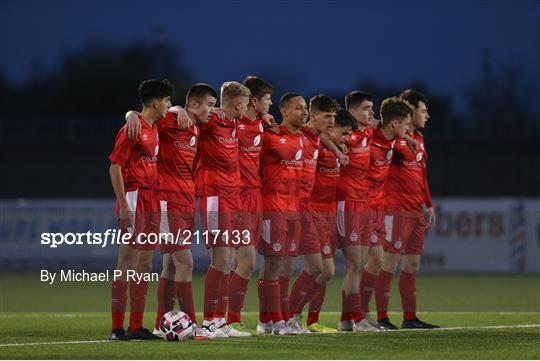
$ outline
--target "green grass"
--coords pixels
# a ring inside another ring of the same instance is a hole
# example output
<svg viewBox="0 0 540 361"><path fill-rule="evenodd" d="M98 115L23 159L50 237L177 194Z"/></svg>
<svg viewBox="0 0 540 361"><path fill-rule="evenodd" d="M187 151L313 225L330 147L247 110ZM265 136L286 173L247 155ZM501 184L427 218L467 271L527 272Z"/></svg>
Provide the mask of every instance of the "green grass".
<svg viewBox="0 0 540 361"><path fill-rule="evenodd" d="M69 358L90 359L353 359L540 359L540 326L524 328L481 328L489 326L540 324L540 285L538 276L461 275L457 276L418 276L418 305L421 318L447 328L459 327L464 329L429 331L412 331L396 332L286 336L264 336L239 339L182 342L178 343L156 342L49 344L14 346L0 346L0 359L65 359ZM76 341L105 340L110 328L109 304L110 290L108 283L89 283L44 285L39 282L39 276L0 276L0 345ZM329 285L321 322L334 327L339 319L340 295L340 278L336 278ZM257 321L257 306L256 293L252 281L246 300L246 313L242 320L253 329ZM397 325L401 318L398 293L394 281L390 316ZM149 294L145 322L149 329L153 322L156 292L152 288ZM194 281L198 311L202 300L202 279L199 275Z"/></svg>

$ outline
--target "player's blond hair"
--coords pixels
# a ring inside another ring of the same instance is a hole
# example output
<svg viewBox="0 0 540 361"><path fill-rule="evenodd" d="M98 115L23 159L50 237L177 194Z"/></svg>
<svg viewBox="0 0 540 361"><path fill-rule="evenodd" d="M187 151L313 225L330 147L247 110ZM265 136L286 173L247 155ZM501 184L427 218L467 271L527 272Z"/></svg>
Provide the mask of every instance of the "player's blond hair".
<svg viewBox="0 0 540 361"><path fill-rule="evenodd" d="M223 104L232 99L239 97L251 97L251 93L248 87L238 82L233 81L229 81L224 83L221 87L221 103Z"/></svg>

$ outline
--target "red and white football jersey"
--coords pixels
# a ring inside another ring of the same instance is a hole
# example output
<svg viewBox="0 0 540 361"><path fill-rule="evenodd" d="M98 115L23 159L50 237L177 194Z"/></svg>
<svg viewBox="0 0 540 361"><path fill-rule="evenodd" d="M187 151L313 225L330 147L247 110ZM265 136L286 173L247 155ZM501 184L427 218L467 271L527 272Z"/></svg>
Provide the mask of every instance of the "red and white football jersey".
<svg viewBox="0 0 540 361"><path fill-rule="evenodd" d="M133 191L139 188L148 189L155 188L158 184L158 170L157 166L159 147L159 140L157 126L155 121L151 127L142 116L139 116L141 126L141 130L137 139L133 140L128 139L127 135L125 130L126 126L122 127L117 135L113 151L109 156L111 163L120 165L122 170L125 192Z"/></svg>
<svg viewBox="0 0 540 361"><path fill-rule="evenodd" d="M370 205L383 205L385 196L385 186L393 156L393 150L395 142L395 139L389 140L385 137L380 129L376 129L373 134L370 151L370 165L367 173L368 189L368 197Z"/></svg>
<svg viewBox="0 0 540 361"><path fill-rule="evenodd" d="M237 131L239 146L239 159L241 183L241 187L245 189L250 188L261 188L261 183L259 157L262 147L262 141L264 133L264 127L261 119L252 120L247 117L244 117L237 122Z"/></svg>

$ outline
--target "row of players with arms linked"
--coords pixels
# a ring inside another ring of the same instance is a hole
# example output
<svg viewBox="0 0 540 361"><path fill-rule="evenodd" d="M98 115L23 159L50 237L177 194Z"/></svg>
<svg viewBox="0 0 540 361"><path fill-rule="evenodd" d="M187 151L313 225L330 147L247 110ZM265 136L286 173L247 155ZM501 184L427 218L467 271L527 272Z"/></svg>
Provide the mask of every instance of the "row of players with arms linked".
<svg viewBox="0 0 540 361"><path fill-rule="evenodd" d="M334 328L322 325L318 320L328 282L334 275L335 248L341 248L346 262L342 288L342 311L337 331L375 331L398 328L388 320L388 307L392 276L400 261L399 289L404 313L403 328L437 328L416 318L416 297L415 276L419 267L426 229L436 221L426 176L427 155L421 130L429 119L427 98L415 90L406 90L400 96L386 99L380 105L381 121L375 121L371 94L354 90L345 97L345 110L330 96L318 95L310 99L309 106L300 94L285 93L278 104L283 121L278 125L270 114L272 86L260 77L248 76L243 83L227 82L221 86L220 107L216 107L218 93L210 86L201 82L194 85L187 92L185 108L170 105L174 87L166 80L147 80L140 83L139 94L143 107L141 112L130 111L126 115L127 124L119 131L110 160L110 174L117 201L116 213L120 228L132 233L132 243L119 246L117 269L123 271L149 272L156 244L139 242L137 235L164 232L175 235L195 228L196 197L199 201L202 228L215 236L206 239L206 246L211 249L211 262L204 281L204 321L195 330L195 338L246 337L254 334L241 321L241 314L249 280L256 265L256 252L264 256L258 279L259 314L258 334L298 334L308 332L336 332ZM193 261L190 241L162 242L159 247L163 256L163 268L158 287L158 308L154 333L142 326L148 283L116 279L112 284L112 340L159 339L159 319L176 304L196 323L192 284ZM298 274L289 295L289 280L292 276L296 256L302 256L303 270ZM374 292L377 308L377 321L371 318L368 307ZM124 324L128 290L130 299L129 327L126 334ZM307 326L302 323L302 310L309 303Z"/></svg>

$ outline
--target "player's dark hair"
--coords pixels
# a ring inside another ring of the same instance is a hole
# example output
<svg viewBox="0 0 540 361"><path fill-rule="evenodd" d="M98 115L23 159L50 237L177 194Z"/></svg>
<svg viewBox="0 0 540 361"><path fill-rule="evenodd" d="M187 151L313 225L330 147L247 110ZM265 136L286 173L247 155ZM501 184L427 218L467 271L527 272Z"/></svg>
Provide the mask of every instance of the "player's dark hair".
<svg viewBox="0 0 540 361"><path fill-rule="evenodd" d="M315 111L330 112L336 112L340 107L338 102L332 98L326 95L322 94L317 95L312 97L309 102L309 111L311 112Z"/></svg>
<svg viewBox="0 0 540 361"><path fill-rule="evenodd" d="M355 108L359 106L362 102L366 100L368 101L372 101L373 97L369 93L362 91L352 91L346 95L344 100L346 109L350 110Z"/></svg>
<svg viewBox="0 0 540 361"><path fill-rule="evenodd" d="M381 103L381 107L380 112L382 119L382 125L384 126L388 124L392 121L396 119L400 121L404 120L407 116L412 114L415 108L405 100L398 97L392 97L386 99Z"/></svg>
<svg viewBox="0 0 540 361"><path fill-rule="evenodd" d="M280 108L286 107L290 102L293 98L297 97L301 97L301 95L297 93L294 93L290 92L282 95L282 96L279 103Z"/></svg>
<svg viewBox="0 0 540 361"><path fill-rule="evenodd" d="M338 110L336 115L335 124L340 126L343 127L351 127L351 129L357 129L357 121L355 117L348 111L344 109L339 109L341 110Z"/></svg>
<svg viewBox="0 0 540 361"><path fill-rule="evenodd" d="M415 90L411 89L407 89L400 94L400 98L404 99L405 100L409 103L416 108L418 107L420 101L422 101L426 106L428 105L428 101L425 95Z"/></svg>
<svg viewBox="0 0 540 361"><path fill-rule="evenodd" d="M259 100L267 94L273 94L273 86L261 78L254 76L247 76L243 82L243 84L249 88L253 97Z"/></svg>
<svg viewBox="0 0 540 361"><path fill-rule="evenodd" d="M175 92L172 84L169 80L165 79L161 80L155 79L148 79L150 80L145 80L140 83L138 91L140 101L145 105L149 104L152 100L157 99L161 99L172 96Z"/></svg>
<svg viewBox="0 0 540 361"><path fill-rule="evenodd" d="M197 83L190 87L187 93L186 98L186 105L192 100L200 101L208 95L210 95L217 99L218 97L217 93L214 88L209 85L205 83Z"/></svg>

